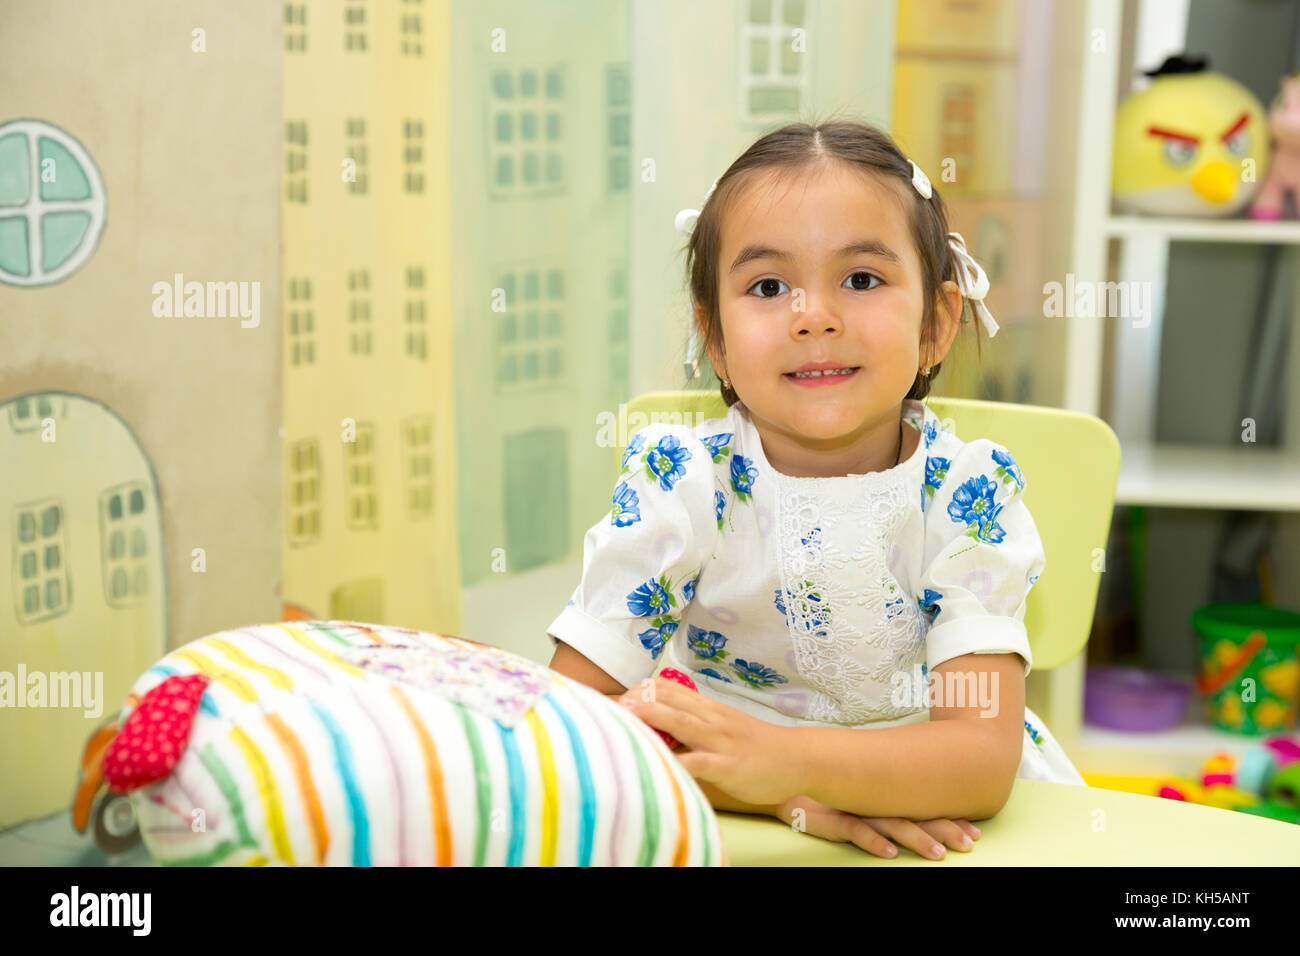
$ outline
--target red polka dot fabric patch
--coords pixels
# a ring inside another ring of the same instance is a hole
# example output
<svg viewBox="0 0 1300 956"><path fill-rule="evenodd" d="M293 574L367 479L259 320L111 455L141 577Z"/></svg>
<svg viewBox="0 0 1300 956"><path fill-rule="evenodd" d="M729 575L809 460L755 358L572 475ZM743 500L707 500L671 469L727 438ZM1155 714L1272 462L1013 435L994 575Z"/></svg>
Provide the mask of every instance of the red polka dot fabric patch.
<svg viewBox="0 0 1300 956"><path fill-rule="evenodd" d="M675 682L692 690L698 692L698 689L691 677L681 671L673 668L665 668L657 675L661 678ZM674 750L683 745L665 731L655 729L655 733L662 738L669 748Z"/></svg>
<svg viewBox="0 0 1300 956"><path fill-rule="evenodd" d="M665 668L660 672L658 676L685 686L692 690L699 691L692 678L683 672L673 668Z"/></svg>
<svg viewBox="0 0 1300 956"><path fill-rule="evenodd" d="M103 777L112 791L123 794L169 776L184 751L193 727L194 717L210 678L202 674L170 676L146 693L104 752L102 766Z"/></svg>

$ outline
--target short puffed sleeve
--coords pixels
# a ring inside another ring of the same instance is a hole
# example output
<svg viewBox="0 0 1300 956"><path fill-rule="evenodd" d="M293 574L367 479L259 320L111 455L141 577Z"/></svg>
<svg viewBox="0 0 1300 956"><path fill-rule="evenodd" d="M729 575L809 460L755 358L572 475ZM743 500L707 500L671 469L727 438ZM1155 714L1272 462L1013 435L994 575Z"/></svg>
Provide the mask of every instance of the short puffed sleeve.
<svg viewBox="0 0 1300 956"><path fill-rule="evenodd" d="M1023 658L1026 676L1033 665L1024 618L1027 596L1045 567L1045 553L1037 528L1024 502L1025 478L1008 449L991 441L982 439L964 444L947 459L934 449L927 464L927 486L923 489L925 522L925 562L917 604L930 624L926 639L927 670L967 653L1017 653Z"/></svg>
<svg viewBox="0 0 1300 956"><path fill-rule="evenodd" d="M714 450L686 426L654 422L634 434L623 456L623 469L614 486L610 511L585 533L582 578L568 604L546 631L553 641L570 645L627 688L651 676L693 597L706 554L710 554L718 525L714 502Z"/></svg>

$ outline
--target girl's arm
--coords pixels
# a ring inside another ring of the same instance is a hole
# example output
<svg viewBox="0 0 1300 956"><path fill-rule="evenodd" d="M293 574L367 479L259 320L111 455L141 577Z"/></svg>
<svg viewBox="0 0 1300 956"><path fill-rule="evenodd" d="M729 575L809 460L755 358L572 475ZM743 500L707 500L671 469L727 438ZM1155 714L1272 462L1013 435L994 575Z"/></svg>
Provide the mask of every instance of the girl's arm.
<svg viewBox="0 0 1300 956"><path fill-rule="evenodd" d="M842 811L869 817L985 819L997 813L1009 797L1022 755L1024 724L1024 664L1017 654L967 654L949 660L930 671L930 692L934 698L929 721L876 730L790 726L789 753L798 763L793 790Z"/></svg>
<svg viewBox="0 0 1300 956"><path fill-rule="evenodd" d="M780 818L781 807L777 805L759 805L743 802L720 790L707 781L696 779L695 782L706 796L715 810L727 812L768 816ZM683 748L676 753L688 752L688 748Z"/></svg>
<svg viewBox="0 0 1300 956"><path fill-rule="evenodd" d="M580 652L562 641L557 641L555 651L548 666L552 670L615 699L627 690L615 679Z"/></svg>

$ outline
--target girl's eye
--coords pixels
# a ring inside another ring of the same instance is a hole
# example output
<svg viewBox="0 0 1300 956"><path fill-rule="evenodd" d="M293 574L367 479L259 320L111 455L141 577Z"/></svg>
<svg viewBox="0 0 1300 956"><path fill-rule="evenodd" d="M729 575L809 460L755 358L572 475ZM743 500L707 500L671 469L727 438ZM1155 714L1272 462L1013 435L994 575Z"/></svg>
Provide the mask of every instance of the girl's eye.
<svg viewBox="0 0 1300 956"><path fill-rule="evenodd" d="M756 288L762 287L764 291L771 292L771 295L760 294L758 298L772 298L780 294L779 289L772 289L773 284L778 287L786 286L783 282L774 278L765 278L757 281L754 285L750 287L750 291ZM868 280L875 280L877 285L864 285L855 283L851 287L856 291L869 291L876 288L879 284L883 284L883 280L871 273L863 271L856 271L846 281L851 283L858 277L864 277Z"/></svg>
<svg viewBox="0 0 1300 956"><path fill-rule="evenodd" d="M772 291L773 295L759 295L758 298L772 298L781 293L774 291L769 287L774 284L780 286L786 285L779 280L772 278L765 278L757 281L750 288L750 292L755 288L762 287L768 291Z"/></svg>
<svg viewBox="0 0 1300 956"><path fill-rule="evenodd" d="M868 279L874 279L879 284L883 284L883 280L871 273L861 271L857 271L850 276L848 281L852 282L857 277L862 276ZM868 291L878 286L869 286L865 287L854 285L853 288L857 291Z"/></svg>

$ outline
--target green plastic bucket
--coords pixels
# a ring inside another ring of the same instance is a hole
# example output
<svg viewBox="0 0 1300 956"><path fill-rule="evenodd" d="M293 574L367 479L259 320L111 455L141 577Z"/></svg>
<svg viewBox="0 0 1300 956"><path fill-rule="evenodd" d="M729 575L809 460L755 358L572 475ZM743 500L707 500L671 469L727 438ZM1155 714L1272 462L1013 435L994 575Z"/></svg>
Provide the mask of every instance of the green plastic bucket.
<svg viewBox="0 0 1300 956"><path fill-rule="evenodd" d="M1216 727L1233 732L1252 735L1275 733L1289 728L1295 724L1300 691L1300 614L1260 603L1219 602L1199 608L1192 614L1192 623L1202 642L1202 667L1198 685L1207 719Z"/></svg>

